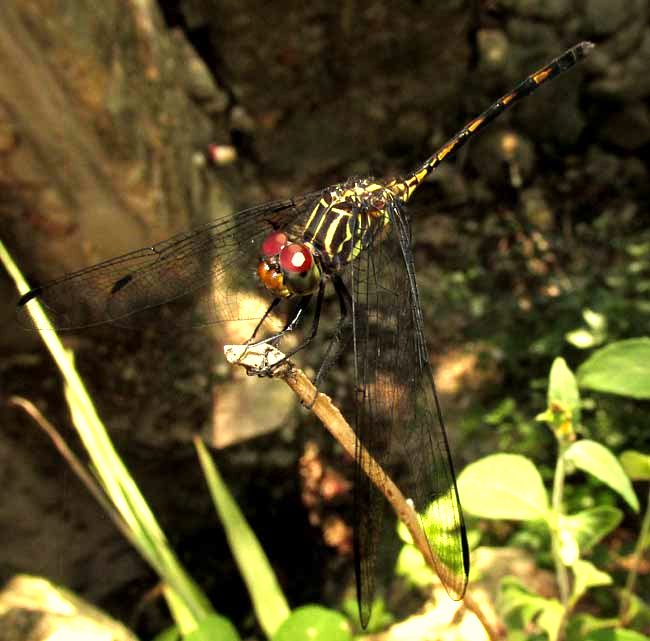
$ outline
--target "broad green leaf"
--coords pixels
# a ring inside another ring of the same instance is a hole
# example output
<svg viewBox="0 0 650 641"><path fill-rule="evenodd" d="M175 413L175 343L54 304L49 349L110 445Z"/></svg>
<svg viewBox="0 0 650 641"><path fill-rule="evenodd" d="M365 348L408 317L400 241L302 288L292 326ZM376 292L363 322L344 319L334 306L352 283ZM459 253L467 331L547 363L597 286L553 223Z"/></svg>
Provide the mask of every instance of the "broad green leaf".
<svg viewBox="0 0 650 641"><path fill-rule="evenodd" d="M347 621L340 613L315 605L307 605L294 610L291 614L280 626L273 636L271 641L298 641L302 640L315 641L352 641L352 635Z"/></svg>
<svg viewBox="0 0 650 641"><path fill-rule="evenodd" d="M237 631L230 621L224 617L216 614L210 614L200 622L199 627L183 637L183 641L240 641L240 637Z"/></svg>
<svg viewBox="0 0 650 641"><path fill-rule="evenodd" d="M572 417L572 422L574 427L580 422L580 397L576 380L574 375L567 365L563 358L556 358L551 368L549 380L548 399L548 404L550 408L555 404L559 404L564 408L570 410Z"/></svg>
<svg viewBox="0 0 650 641"><path fill-rule="evenodd" d="M525 520L548 519L548 496L539 473L531 461L523 456L508 454L497 454L486 457L467 466L458 477L457 483L463 506L467 512L483 518Z"/></svg>
<svg viewBox="0 0 650 641"><path fill-rule="evenodd" d="M620 455L619 459L627 475L634 481L645 481L650 480L650 455L644 454L637 451L627 450Z"/></svg>
<svg viewBox="0 0 650 641"><path fill-rule="evenodd" d="M590 587L594 587L612 584L612 578L606 573L599 570L590 562L583 560L577 560L572 567L575 579L573 590L573 598L577 601Z"/></svg>
<svg viewBox="0 0 650 641"><path fill-rule="evenodd" d="M572 515L562 517L560 523L560 529L570 531L577 542L581 553L586 552L605 536L617 527L622 519L623 514L620 509L610 506L597 506Z"/></svg>
<svg viewBox="0 0 650 641"><path fill-rule="evenodd" d="M210 493L224 528L229 545L248 590L258 621L268 637L271 637L290 613L289 607L268 559L257 538L244 517L220 475L204 444L197 438L195 444Z"/></svg>
<svg viewBox="0 0 650 641"><path fill-rule="evenodd" d="M611 451L604 446L592 440L585 439L573 443L567 450L565 454L566 459L572 462L575 466L597 478L620 494L630 506L638 513L639 503L630 482L621 465Z"/></svg>
<svg viewBox="0 0 650 641"><path fill-rule="evenodd" d="M650 337L625 340L613 343L597 351L579 367L577 374L580 386L586 388L601 392L617 394L639 399L650 399Z"/></svg>

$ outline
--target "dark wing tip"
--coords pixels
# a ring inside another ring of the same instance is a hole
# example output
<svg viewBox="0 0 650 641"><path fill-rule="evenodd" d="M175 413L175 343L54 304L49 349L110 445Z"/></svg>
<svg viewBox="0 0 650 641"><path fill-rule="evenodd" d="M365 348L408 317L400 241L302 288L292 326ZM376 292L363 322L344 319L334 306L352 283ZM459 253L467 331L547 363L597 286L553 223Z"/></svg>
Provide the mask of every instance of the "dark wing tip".
<svg viewBox="0 0 650 641"><path fill-rule="evenodd" d="M36 287L21 296L17 304L17 307L24 307L27 303L36 298L40 295L42 291L42 287Z"/></svg>
<svg viewBox="0 0 650 641"><path fill-rule="evenodd" d="M111 289L111 294L115 294L121 290L129 283L133 280L133 275L129 274L117 280L113 285Z"/></svg>

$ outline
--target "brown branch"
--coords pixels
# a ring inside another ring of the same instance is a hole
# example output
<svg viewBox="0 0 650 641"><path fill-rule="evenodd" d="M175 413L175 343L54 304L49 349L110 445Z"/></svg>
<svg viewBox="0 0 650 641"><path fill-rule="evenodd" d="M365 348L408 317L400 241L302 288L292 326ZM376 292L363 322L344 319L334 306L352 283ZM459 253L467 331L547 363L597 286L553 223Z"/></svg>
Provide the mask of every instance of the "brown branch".
<svg viewBox="0 0 650 641"><path fill-rule="evenodd" d="M243 345L228 345L224 347L226 359L232 364L243 366L250 374L265 367L281 363L269 371L269 376L283 380L298 397L303 405L309 408L321 421L325 427L354 459L358 447L363 453L362 459L369 465L364 471L389 502L397 515L407 528L416 546L431 569L437 574L435 555L429 545L411 501L407 500L399 489L382 468L357 440L356 435L339 410L327 395L320 393L303 371L299 368L281 352L267 343L251 347ZM503 636L503 631L490 623L478 604L470 595L465 594L464 603L468 609L476 615L491 640L495 641ZM444 563L439 563L438 567L444 567Z"/></svg>

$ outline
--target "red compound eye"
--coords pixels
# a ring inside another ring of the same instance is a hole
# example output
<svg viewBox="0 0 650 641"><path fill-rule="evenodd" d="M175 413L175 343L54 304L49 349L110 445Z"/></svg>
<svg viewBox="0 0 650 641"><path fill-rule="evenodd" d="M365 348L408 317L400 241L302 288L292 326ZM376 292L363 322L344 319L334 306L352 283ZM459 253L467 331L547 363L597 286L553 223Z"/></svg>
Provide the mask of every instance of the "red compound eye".
<svg viewBox="0 0 650 641"><path fill-rule="evenodd" d="M288 237L284 232L276 231L266 236L262 244L261 249L263 256L270 257L279 254L283 246L287 245L288 241Z"/></svg>
<svg viewBox="0 0 650 641"><path fill-rule="evenodd" d="M309 271L312 267L313 261L312 255L310 249L305 245L297 243L292 243L285 246L281 249L279 258L280 266L284 271L302 273Z"/></svg>

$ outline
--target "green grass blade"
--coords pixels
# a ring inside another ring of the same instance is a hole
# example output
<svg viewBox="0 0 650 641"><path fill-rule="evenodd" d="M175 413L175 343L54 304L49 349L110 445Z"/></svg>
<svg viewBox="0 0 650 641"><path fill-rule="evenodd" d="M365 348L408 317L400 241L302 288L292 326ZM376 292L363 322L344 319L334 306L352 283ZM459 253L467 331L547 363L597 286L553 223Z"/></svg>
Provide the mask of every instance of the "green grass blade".
<svg viewBox="0 0 650 641"><path fill-rule="evenodd" d="M201 619L214 612L208 600L177 560L147 503L117 453L81 379L76 371L72 357L64 348L54 330L39 332L62 374L66 385L66 396L75 426L90 457L95 475L109 498L132 533L134 545L175 594L176 599L193 618L196 626ZM29 286L2 243L0 241L0 259L15 282L21 296L29 290ZM47 326L44 321L46 316L39 304L34 306L37 326ZM186 619L183 627L187 630L191 629Z"/></svg>
<svg viewBox="0 0 650 641"><path fill-rule="evenodd" d="M281 624L290 615L290 609L268 559L255 535L229 492L202 440L195 438L195 445L213 501L223 525L232 552L249 592L257 618L267 637L271 638Z"/></svg>

